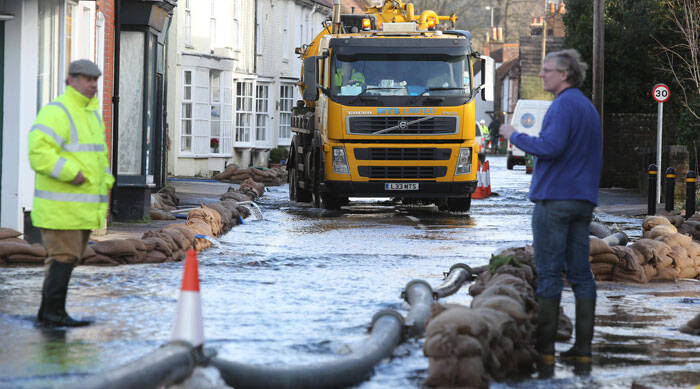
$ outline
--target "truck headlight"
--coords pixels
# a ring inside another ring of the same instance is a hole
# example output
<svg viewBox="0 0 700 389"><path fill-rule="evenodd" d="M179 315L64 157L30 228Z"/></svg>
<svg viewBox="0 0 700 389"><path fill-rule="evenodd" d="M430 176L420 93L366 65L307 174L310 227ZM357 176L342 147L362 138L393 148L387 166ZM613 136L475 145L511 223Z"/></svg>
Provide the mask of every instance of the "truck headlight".
<svg viewBox="0 0 700 389"><path fill-rule="evenodd" d="M344 147L333 147L332 152L333 153L332 158L333 169L334 173L341 174L350 174L347 159L346 153Z"/></svg>
<svg viewBox="0 0 700 389"><path fill-rule="evenodd" d="M457 166L455 170L455 175L470 174L472 166L472 148L460 148L459 154L457 162Z"/></svg>

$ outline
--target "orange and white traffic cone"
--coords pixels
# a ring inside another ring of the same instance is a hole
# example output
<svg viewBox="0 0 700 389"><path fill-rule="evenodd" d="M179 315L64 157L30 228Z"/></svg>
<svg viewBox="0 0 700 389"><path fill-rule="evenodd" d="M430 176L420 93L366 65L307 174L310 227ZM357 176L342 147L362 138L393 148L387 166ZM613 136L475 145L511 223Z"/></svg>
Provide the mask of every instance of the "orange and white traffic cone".
<svg viewBox="0 0 700 389"><path fill-rule="evenodd" d="M485 161L484 164L483 169L484 185L485 197L487 197L491 195L490 173L490 165L488 161Z"/></svg>
<svg viewBox="0 0 700 389"><path fill-rule="evenodd" d="M483 182L482 165L481 163L477 169L477 187L473 193L472 194L472 199L481 199L485 198L484 186Z"/></svg>
<svg viewBox="0 0 700 389"><path fill-rule="evenodd" d="M197 253L194 249L187 250L183 280L176 313L175 325L172 336L172 340L179 340L188 342L195 347L201 346L204 342L199 283Z"/></svg>

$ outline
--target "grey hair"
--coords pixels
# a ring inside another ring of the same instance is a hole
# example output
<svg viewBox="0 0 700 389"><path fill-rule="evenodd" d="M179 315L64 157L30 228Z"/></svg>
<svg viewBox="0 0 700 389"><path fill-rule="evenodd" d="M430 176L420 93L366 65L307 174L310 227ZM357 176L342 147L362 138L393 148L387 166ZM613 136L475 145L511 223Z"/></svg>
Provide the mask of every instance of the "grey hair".
<svg viewBox="0 0 700 389"><path fill-rule="evenodd" d="M546 55L545 62L554 61L555 67L558 71L567 71L567 77L566 81L574 87L579 87L584 81L588 65L581 60L581 56L577 50L573 49L568 49L554 52L552 52Z"/></svg>

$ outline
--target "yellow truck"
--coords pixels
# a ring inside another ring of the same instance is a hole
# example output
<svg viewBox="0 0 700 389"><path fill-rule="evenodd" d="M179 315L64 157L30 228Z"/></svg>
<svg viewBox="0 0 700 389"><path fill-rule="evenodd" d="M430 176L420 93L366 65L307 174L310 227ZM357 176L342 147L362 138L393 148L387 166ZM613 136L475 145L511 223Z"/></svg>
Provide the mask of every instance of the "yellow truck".
<svg viewBox="0 0 700 389"><path fill-rule="evenodd" d="M475 139L475 99L481 90L483 99L492 94L492 87L484 79L477 88L473 75L475 66L485 70L490 62L472 50L469 32L457 30L440 31L440 21L456 22L456 16L441 16L432 11L416 12L412 4L396 0L387 0L382 6L370 7L360 14L340 15L340 0L334 0L332 19L324 25L324 29L311 43L295 50L303 58L302 79L299 84L304 100L297 103L291 125L294 134L287 163L290 199L328 209L337 209L346 204L349 197L391 197L404 202L435 203L441 210L468 211L471 203L471 194L476 189L479 147Z"/></svg>

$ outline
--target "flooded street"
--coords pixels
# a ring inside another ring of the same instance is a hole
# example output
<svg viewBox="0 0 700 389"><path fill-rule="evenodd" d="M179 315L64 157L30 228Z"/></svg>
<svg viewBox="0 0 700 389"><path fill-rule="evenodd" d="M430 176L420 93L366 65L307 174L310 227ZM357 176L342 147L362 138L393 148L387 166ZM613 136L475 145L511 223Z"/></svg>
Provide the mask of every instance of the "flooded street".
<svg viewBox="0 0 700 389"><path fill-rule="evenodd" d="M431 206L396 207L380 201L353 202L340 212L330 212L290 203L286 186L270 188L260 202L264 220L249 220L220 238L218 245L199 254L202 308L206 346L216 349L220 358L241 362L270 365L302 364L333 359L364 339L372 314L387 308L408 312L399 294L410 280L419 278L437 287L452 264L485 265L491 254L502 248L531 244L530 217L533 205L526 199L530 179L521 165L513 171L506 170L504 157L491 157L491 184L498 196L473 201L470 215L444 213ZM62 331L36 328L33 322L39 302L43 269L38 267L1 267L0 277L0 387L42 387L59 385L86 374L104 371L130 361L166 343L170 338L183 270L183 262L112 267L81 266L75 269L70 286L67 308L73 316L93 318L95 325ZM593 371L590 377L576 377L568 366L558 365L554 379L546 381L529 380L495 384L491 387L628 388L634 382L655 387L691 387L700 384L700 337L679 333L677 328L700 311L700 282L685 281L677 283L634 285L599 283ZM422 340L410 340L396 349L393 360L380 363L372 377L358 388L420 388L427 375L428 361L422 354ZM600 220L614 224L636 239L641 235L641 219L597 213ZM470 300L466 286L446 301L468 305ZM566 313L574 319L573 295L568 288L562 298ZM567 349L569 344L559 343L557 350Z"/></svg>

